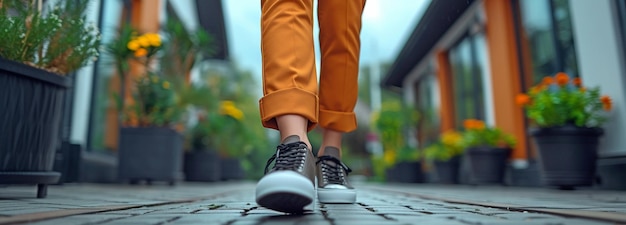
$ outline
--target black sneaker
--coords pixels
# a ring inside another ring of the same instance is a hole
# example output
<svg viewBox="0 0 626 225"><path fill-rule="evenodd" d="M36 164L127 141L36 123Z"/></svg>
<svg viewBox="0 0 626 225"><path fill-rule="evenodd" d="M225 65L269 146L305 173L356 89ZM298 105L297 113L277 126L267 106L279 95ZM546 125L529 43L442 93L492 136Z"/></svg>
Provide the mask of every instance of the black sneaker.
<svg viewBox="0 0 626 225"><path fill-rule="evenodd" d="M349 168L338 159L339 155L339 149L332 147L326 147L324 150L324 155L320 156L316 162L317 168L317 192L319 203L356 203L356 191L348 182L347 176L352 170Z"/></svg>
<svg viewBox="0 0 626 225"><path fill-rule="evenodd" d="M260 206L277 211L288 213L300 213L304 212L304 207L312 203L315 196L314 180L315 174L315 168L314 157L304 142L302 142L298 136L290 136L285 139L283 143L278 146L275 154L269 159L265 168L265 176L257 183L256 190L256 201ZM275 160L274 166L268 171L271 164Z"/></svg>

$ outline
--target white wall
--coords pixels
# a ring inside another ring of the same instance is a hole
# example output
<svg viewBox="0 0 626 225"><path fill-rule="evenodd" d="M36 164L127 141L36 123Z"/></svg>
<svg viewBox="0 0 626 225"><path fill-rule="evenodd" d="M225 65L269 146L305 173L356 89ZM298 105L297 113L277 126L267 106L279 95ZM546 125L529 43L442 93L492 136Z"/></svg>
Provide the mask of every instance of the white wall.
<svg viewBox="0 0 626 225"><path fill-rule="evenodd" d="M72 125L70 135L70 142L83 145L86 144L88 129L89 116L90 112L89 110L91 101L92 88L94 63L90 63L90 64L82 68L76 72L75 79L74 94L72 118ZM87 13L87 26L91 23L96 24L98 19L97 17L101 6L99 1L91 1L89 7L90 13Z"/></svg>
<svg viewBox="0 0 626 225"><path fill-rule="evenodd" d="M625 74L626 76L624 53L620 43L624 40L620 38L618 22L612 0L576 0L570 2L580 74L584 84L590 87L599 86L603 94L607 94L613 99L614 107L609 116L609 120L605 125L605 134L601 142L600 155L626 155L626 139L624 135L626 131L626 105Z"/></svg>

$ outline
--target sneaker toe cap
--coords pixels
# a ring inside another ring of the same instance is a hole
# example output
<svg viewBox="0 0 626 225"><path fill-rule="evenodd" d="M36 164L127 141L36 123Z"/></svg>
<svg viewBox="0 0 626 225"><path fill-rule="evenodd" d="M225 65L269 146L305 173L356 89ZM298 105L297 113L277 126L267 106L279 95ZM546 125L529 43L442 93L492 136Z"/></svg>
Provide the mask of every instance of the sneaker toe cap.
<svg viewBox="0 0 626 225"><path fill-rule="evenodd" d="M335 184L329 184L325 186L322 188L327 189L338 189L342 190L349 189L349 188L343 185Z"/></svg>

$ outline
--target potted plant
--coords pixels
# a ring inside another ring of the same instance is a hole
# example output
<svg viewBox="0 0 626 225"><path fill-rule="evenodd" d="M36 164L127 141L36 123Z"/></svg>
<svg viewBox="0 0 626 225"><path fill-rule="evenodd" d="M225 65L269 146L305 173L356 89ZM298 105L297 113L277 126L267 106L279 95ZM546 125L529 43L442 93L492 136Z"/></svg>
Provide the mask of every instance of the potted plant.
<svg viewBox="0 0 626 225"><path fill-rule="evenodd" d="M200 112L198 115L198 121L192 128L188 130L189 149L185 154L184 166L185 178L188 181L212 182L221 180L221 170L220 157L213 144L215 137L212 136L213 133L220 132L214 130L213 122L208 120L205 112Z"/></svg>
<svg viewBox="0 0 626 225"><path fill-rule="evenodd" d="M116 96L118 100L118 108L121 112L120 117L123 126L128 127L128 122L133 120L132 117L144 113L144 117L152 121L147 123L152 128L159 127L177 131L176 139L181 140L180 132L185 129L183 125L189 121L178 121L183 111L187 114L195 108L200 107L207 103L213 102L210 96L199 96L207 93L203 87L197 88L191 81L191 71L198 62L214 52L212 38L205 30L201 29L191 31L186 29L178 17L171 15L163 26L163 35L149 33L139 36L137 31L127 24L122 26L117 40L109 44L107 49L116 59L116 65L121 82L120 95ZM125 93L127 87L126 82L133 83L129 78L138 75L142 75L141 71L147 71L151 77L167 83L167 91L162 88L151 88L145 89L154 91L154 95L142 96L141 91L129 95ZM159 108L167 111L163 111L162 118L153 110L146 114L149 107L155 107L145 97L161 98L163 104L170 104L171 109ZM140 102L136 108L148 107L144 110L131 110L130 116L128 110L135 102ZM164 96L174 96L175 102L170 101ZM177 162L182 157L182 153L175 158ZM127 129L122 128L120 138ZM189 119L193 115L187 115L184 119ZM179 146L183 146L176 143L176 150ZM131 67L134 63L136 68Z"/></svg>
<svg viewBox="0 0 626 225"><path fill-rule="evenodd" d="M47 185L58 181L60 174L52 171L55 153L58 143L64 92L70 87L71 79L66 76L94 60L98 57L99 32L95 26L86 24L86 10L89 4L88 0L70 1L58 1L49 7L44 7L40 1L5 0L0 2L0 61L0 83L4 84L0 91L0 104L3 108L0 113L3 122L0 126L0 178L0 183L17 184L38 184L38 198L46 197Z"/></svg>
<svg viewBox="0 0 626 225"><path fill-rule="evenodd" d="M147 33L140 35L128 26L122 29L117 39L109 44L107 49L114 57L118 72L125 81L127 76L135 77L131 82L129 93L122 93L118 98L118 108L121 112L120 120L121 124L118 148L118 179L135 183L141 180L145 180L149 183L153 181L166 181L172 185L177 181L183 178L182 168L183 164L183 136L177 128L182 112L177 94L173 88L172 82L166 79L164 74L154 71L159 57L159 52L163 46L161 35L154 33Z"/></svg>
<svg viewBox="0 0 626 225"><path fill-rule="evenodd" d="M191 114L187 122L188 129L185 130L186 143L185 143L184 166L185 180L189 181L208 182L217 181L221 179L220 161L219 155L213 143L215 138L213 134L219 132L214 130L213 122L208 120L208 112L216 110L219 106L219 101L216 97L212 89L206 85L190 84L179 89L180 97L182 104L189 106Z"/></svg>
<svg viewBox="0 0 626 225"><path fill-rule="evenodd" d="M516 142L513 136L504 132L500 129L496 127L486 126L483 121L474 119L468 119L464 121L464 130L462 133L462 145L465 149L465 154L467 155L470 167L470 182L477 184L503 184L506 167L512 148Z"/></svg>
<svg viewBox="0 0 626 225"><path fill-rule="evenodd" d="M398 182L408 182L410 183L423 182L423 173L421 160L422 156L416 148L409 144L409 131L417 120L417 115L415 111L410 108L403 105L399 100L385 102L381 110L375 119L375 125L380 135L383 149L382 160L373 159L384 165L376 165L381 167L387 181Z"/></svg>
<svg viewBox="0 0 626 225"><path fill-rule="evenodd" d="M455 184L459 183L459 177L460 159L463 154L464 150L461 142L462 138L461 133L454 130L451 130L444 132L436 142L431 144L424 149L424 155L427 160L434 163L438 183Z"/></svg>
<svg viewBox="0 0 626 225"><path fill-rule="evenodd" d="M422 156L417 148L411 147L405 145L401 147L397 150L395 161L393 165L386 170L387 181L395 182L408 183L419 183L424 182L424 177L422 160Z"/></svg>
<svg viewBox="0 0 626 225"><path fill-rule="evenodd" d="M125 119L124 125L120 130L120 134L118 154L118 178L122 180L129 180L132 184L141 180L152 181L167 181L172 185L183 178L182 168L183 164L183 136L177 128L181 112L177 104L176 93L170 88L170 82L153 73L148 73L136 81L136 89L132 91L134 101L128 103L124 110Z"/></svg>
<svg viewBox="0 0 626 225"><path fill-rule="evenodd" d="M208 121L214 132L210 135L214 140L213 142L221 157L221 166L222 180L235 180L245 178L245 173L242 166L242 161L246 154L251 150L249 144L247 143L252 137L248 136L248 132L242 121L244 117L243 113L236 105L233 101L225 100L220 103L219 111L215 112L209 113Z"/></svg>
<svg viewBox="0 0 626 225"><path fill-rule="evenodd" d="M516 101L526 110L526 115L535 127L529 131L539 151L542 177L546 185L559 187L565 189L571 189L576 186L592 186L595 177L597 153L599 139L603 133L601 126L606 119L604 112L611 109L611 99L607 96L601 96L599 88L587 88L583 86L580 78L570 78L566 73L560 72L553 76L545 77L541 83L529 89L527 93L518 95Z"/></svg>

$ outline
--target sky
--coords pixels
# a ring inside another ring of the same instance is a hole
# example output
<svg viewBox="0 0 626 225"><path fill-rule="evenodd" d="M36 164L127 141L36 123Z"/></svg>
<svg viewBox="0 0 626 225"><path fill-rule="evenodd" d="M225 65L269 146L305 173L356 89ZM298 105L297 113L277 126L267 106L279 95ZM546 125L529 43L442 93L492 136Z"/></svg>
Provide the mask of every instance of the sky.
<svg viewBox="0 0 626 225"><path fill-rule="evenodd" d="M393 61L411 33L419 19L431 0L367 0L362 19L361 44L361 66L376 63ZM241 69L248 70L260 78L261 74L260 29L260 0L224 0L223 5L231 58ZM318 59L317 65L319 66L319 48L316 44L316 55ZM314 28L314 36L317 44L317 24Z"/></svg>

